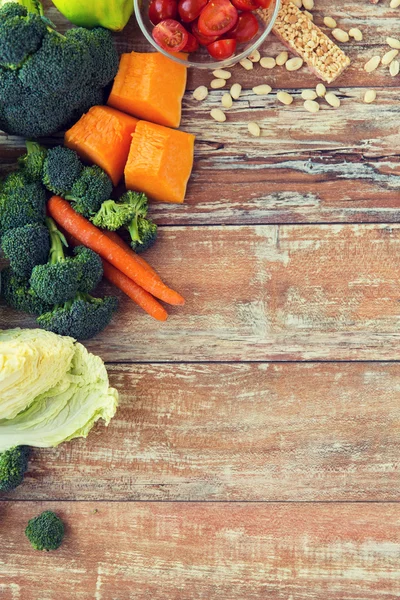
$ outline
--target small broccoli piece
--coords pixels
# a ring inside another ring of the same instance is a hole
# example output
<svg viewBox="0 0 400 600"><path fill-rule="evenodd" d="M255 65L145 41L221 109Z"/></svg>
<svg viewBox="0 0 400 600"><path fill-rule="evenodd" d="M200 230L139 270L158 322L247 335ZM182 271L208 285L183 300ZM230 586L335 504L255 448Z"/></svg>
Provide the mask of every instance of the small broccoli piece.
<svg viewBox="0 0 400 600"><path fill-rule="evenodd" d="M61 196L66 196L80 176L83 166L76 152L60 145L48 151L44 164L43 169L43 184L52 192Z"/></svg>
<svg viewBox="0 0 400 600"><path fill-rule="evenodd" d="M14 172L7 176L3 183L0 196L0 232L2 234L11 229L24 226L28 224L43 223L45 216L46 194L43 186L37 182L31 182L26 179L22 172Z"/></svg>
<svg viewBox="0 0 400 600"><path fill-rule="evenodd" d="M99 167L95 165L91 167L85 167L80 176L75 182L70 191L65 197L72 205L75 211L88 218L95 215L99 210L103 202L109 198L113 188L112 183L108 175Z"/></svg>
<svg viewBox="0 0 400 600"><path fill-rule="evenodd" d="M37 320L38 325L44 329L62 335L70 336L78 340L84 340L92 338L108 326L114 313L117 309L118 305L118 301L116 297L94 298L86 294L79 294L73 299L61 306L55 307L52 311L42 315Z"/></svg>
<svg viewBox="0 0 400 600"><path fill-rule="evenodd" d="M142 217L138 217L134 226L129 226L128 229L131 236L131 246L138 254L152 247L156 241L158 229L156 224L149 219Z"/></svg>
<svg viewBox="0 0 400 600"><path fill-rule="evenodd" d="M63 303L69 300L75 296L79 288L79 282L81 275L81 267L78 260L66 257L64 251L67 243L64 237L58 229L52 219L47 218L46 221L50 234L51 245L48 263L34 267L30 280L31 287L36 294L46 302L53 305Z"/></svg>
<svg viewBox="0 0 400 600"><path fill-rule="evenodd" d="M90 249L83 246L77 246L73 252L76 258L76 262L80 265L81 273L79 280L79 292L88 293L95 289L100 282L103 275L103 266L102 261L99 255Z"/></svg>
<svg viewBox="0 0 400 600"><path fill-rule="evenodd" d="M28 463L30 452L30 448L27 446L17 446L0 454L0 492L7 492L13 490L21 484L24 478L25 473L28 467Z"/></svg>
<svg viewBox="0 0 400 600"><path fill-rule="evenodd" d="M16 275L9 266L1 272L1 294L6 304L12 308L33 315L40 315L51 310L52 306L41 299L31 288L29 283L29 279Z"/></svg>
<svg viewBox="0 0 400 600"><path fill-rule="evenodd" d="M135 217L136 213L135 207L129 204L122 203L118 203L113 200L106 200L101 206L100 210L97 213L91 220L95 226L104 229L115 231L128 224Z"/></svg>
<svg viewBox="0 0 400 600"><path fill-rule="evenodd" d="M38 90L42 93L66 92L72 88L78 88L82 85L87 85L90 75L90 57L89 52L85 45L77 40L68 39L57 32L51 30L46 32L40 48L27 59L19 70L19 76L24 86L33 90Z"/></svg>
<svg viewBox="0 0 400 600"><path fill-rule="evenodd" d="M44 550L46 551L55 550L60 547L65 534L65 530L63 522L56 514L51 511L45 511L38 516L30 520L26 528L25 533L33 548L37 550Z"/></svg>
<svg viewBox="0 0 400 600"><path fill-rule="evenodd" d="M18 163L25 177L30 181L36 181L41 182L42 180L44 163L47 156L47 149L33 141L27 141L26 144L27 152L22 156L18 158Z"/></svg>
<svg viewBox="0 0 400 600"><path fill-rule="evenodd" d="M92 62L92 82L97 86L105 87L116 76L119 65L119 58L118 53L114 44L111 32L101 27L97 27L91 30L79 27L71 29L66 33L66 38L77 40L84 43L88 49Z"/></svg>
<svg viewBox="0 0 400 600"><path fill-rule="evenodd" d="M47 262L50 249L50 240L48 228L38 223L34 224L12 229L6 232L1 240L1 246L5 256L9 259L11 268L18 276L29 277L34 267Z"/></svg>
<svg viewBox="0 0 400 600"><path fill-rule="evenodd" d="M15 17L26 17L28 13L27 9L22 3L18 3L13 1L8 1L4 3L4 0L2 0L1 4L0 13L0 20L6 20Z"/></svg>
<svg viewBox="0 0 400 600"><path fill-rule="evenodd" d="M4 18L2 16L2 11L0 8L0 64L5 67L12 69L18 69L22 64L31 54L36 52L40 46L44 37L47 33L47 26L40 16L29 13L25 16L20 15Z"/></svg>

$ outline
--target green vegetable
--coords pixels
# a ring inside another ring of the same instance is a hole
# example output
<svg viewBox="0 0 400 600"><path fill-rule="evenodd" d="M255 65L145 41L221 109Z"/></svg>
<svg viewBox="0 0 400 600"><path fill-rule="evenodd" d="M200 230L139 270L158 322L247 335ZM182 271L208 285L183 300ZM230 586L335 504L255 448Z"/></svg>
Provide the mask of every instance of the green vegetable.
<svg viewBox="0 0 400 600"><path fill-rule="evenodd" d="M7 492L12 490L19 486L22 482L26 471L28 467L28 463L30 452L30 448L27 446L17 446L0 454L0 492Z"/></svg>
<svg viewBox="0 0 400 600"><path fill-rule="evenodd" d="M88 293L95 289L100 282L103 276L103 265L100 256L90 249L83 246L79 246L74 249L73 253L80 268L79 287L79 292Z"/></svg>
<svg viewBox="0 0 400 600"><path fill-rule="evenodd" d="M43 223L45 216L46 194L44 188L40 183L28 181L22 172L14 172L7 176L0 191L0 231L1 235L11 229L24 226L28 224Z"/></svg>
<svg viewBox="0 0 400 600"><path fill-rule="evenodd" d="M126 225L132 221L136 214L136 210L134 206L124 203L118 203L113 200L108 200L102 203L100 210L97 213L91 220L95 226L104 229L115 231Z"/></svg>
<svg viewBox="0 0 400 600"><path fill-rule="evenodd" d="M43 264L47 262L50 249L50 243L49 232L47 227L36 223L32 225L27 225L9 230L3 236L1 240L1 247L4 253L5 257L9 259L12 270L18 275L24 277L29 277L33 269L36 265Z"/></svg>
<svg viewBox="0 0 400 600"><path fill-rule="evenodd" d="M27 151L25 154L18 158L18 163L26 179L30 181L42 182L44 164L47 154L47 149L33 141L27 141L26 144Z"/></svg>
<svg viewBox="0 0 400 600"><path fill-rule="evenodd" d="M69 192L65 195L65 199L71 202L75 211L88 218L96 214L100 208L103 202L109 198L112 192L113 188L111 180L105 172L99 166L93 166L89 167L85 167L71 188Z"/></svg>
<svg viewBox="0 0 400 600"><path fill-rule="evenodd" d="M127 226L131 239L131 245L134 250L139 253L149 248L155 243L157 236L157 225L147 218L148 208L148 200L145 194L132 191L129 191L121 196L120 200L135 209L135 216Z"/></svg>
<svg viewBox="0 0 400 600"><path fill-rule="evenodd" d="M44 17L40 2L29 1L30 13L21 4L28 4L28 0L22 0L20 4L12 2L0 7L0 127L8 133L34 138L50 135L72 124L93 105L104 102L104 89L112 80L118 71L118 54L114 46L110 32L98 29L91 31L77 30L64 36L55 31L51 23Z"/></svg>
<svg viewBox="0 0 400 600"><path fill-rule="evenodd" d="M51 310L51 305L42 300L30 287L29 279L15 274L9 266L1 272L1 294L6 304L12 308L34 315L40 315Z"/></svg>
<svg viewBox="0 0 400 600"><path fill-rule="evenodd" d="M64 525L61 519L51 511L46 511L29 521L25 533L33 548L37 550L44 550L46 551L55 550L60 547L65 534Z"/></svg>
<svg viewBox="0 0 400 600"><path fill-rule="evenodd" d="M21 444L37 447L52 447L76 437L86 437L97 420L102 419L108 424L115 413L118 401L117 391L109 386L108 376L104 364L100 358L91 354L78 342L73 345L72 357L68 357L65 350L59 357L53 353L54 369L57 369L58 382L47 388L51 378L54 382L52 369L48 364L33 381L36 389L45 387L46 391L39 393L27 408L13 418L0 420L0 453ZM25 346L14 342L20 340L22 330L8 330L0 333L0 352L12 356L29 358L29 353ZM29 330L32 341L28 350L34 349L33 337L48 336L48 353L50 356L52 343L58 347L63 346L69 350L73 340L38 330ZM22 381L29 394L31 390L29 384L37 373L30 370ZM10 385L14 374L12 367L16 361L9 365L9 380ZM21 394L23 389L15 388L16 393ZM0 412L3 404L3 397L0 403Z"/></svg>
<svg viewBox="0 0 400 600"><path fill-rule="evenodd" d="M44 329L62 335L67 335L79 340L83 340L90 339L95 336L108 326L112 318L118 307L118 301L116 297L95 298L86 294L78 293L74 299L68 301L62 306L57 306L50 312L40 315L37 320L38 325Z"/></svg>
<svg viewBox="0 0 400 600"><path fill-rule="evenodd" d="M100 26L116 31L121 31L127 24L133 12L133 0L86 0L83 2L80 0L53 0L53 2L61 13L74 24L84 27L89 28Z"/></svg>
<svg viewBox="0 0 400 600"><path fill-rule="evenodd" d="M43 265L39 265L34 268L30 280L31 288L41 299L49 304L57 304L66 302L75 296L79 288L79 282L81 275L81 268L77 260L65 256L64 247L67 247L67 243L63 235L57 228L53 220L47 217L46 221L50 234L51 245L50 249L49 262Z"/></svg>
<svg viewBox="0 0 400 600"><path fill-rule="evenodd" d="M79 177L83 168L83 165L77 153L74 151L62 146L58 146L47 151L47 156L44 162L43 169L43 184L52 192L63 197L69 192Z"/></svg>

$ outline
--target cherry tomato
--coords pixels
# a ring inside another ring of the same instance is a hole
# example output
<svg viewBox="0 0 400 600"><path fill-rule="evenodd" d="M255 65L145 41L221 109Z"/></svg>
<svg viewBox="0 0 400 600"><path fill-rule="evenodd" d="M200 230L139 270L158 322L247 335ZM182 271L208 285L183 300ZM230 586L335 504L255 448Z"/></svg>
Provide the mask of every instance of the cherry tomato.
<svg viewBox="0 0 400 600"><path fill-rule="evenodd" d="M273 0L255 0L258 6L258 7L267 8L269 7L272 1Z"/></svg>
<svg viewBox="0 0 400 600"><path fill-rule="evenodd" d="M177 21L170 18L159 23L153 28L152 35L155 40L160 46L162 48L167 51L179 52L184 48L188 41L188 33L184 27Z"/></svg>
<svg viewBox="0 0 400 600"><path fill-rule="evenodd" d="M236 26L226 35L235 39L236 39L237 43L244 43L249 41L254 38L258 31L259 25L256 17L252 13L248 12L244 12L239 14L238 20Z"/></svg>
<svg viewBox="0 0 400 600"><path fill-rule="evenodd" d="M199 42L196 37L192 34L188 32L188 41L182 51L183 52L191 53L196 51L199 47Z"/></svg>
<svg viewBox="0 0 400 600"><path fill-rule="evenodd" d="M200 14L203 9L207 4L208 0L180 0L178 5L178 9L180 17L183 22L189 22L193 21L198 18Z"/></svg>
<svg viewBox="0 0 400 600"><path fill-rule="evenodd" d="M208 51L213 58L217 60L224 60L232 56L236 49L236 39L223 39L212 43L207 46Z"/></svg>
<svg viewBox="0 0 400 600"><path fill-rule="evenodd" d="M231 0L232 4L239 10L244 11L253 11L260 7L256 0Z"/></svg>
<svg viewBox="0 0 400 600"><path fill-rule="evenodd" d="M206 36L201 33L200 32L198 28L198 22L194 22L191 26L192 33L197 40L200 44L200 45L207 46L211 43L216 42L219 38L219 36Z"/></svg>
<svg viewBox="0 0 400 600"><path fill-rule="evenodd" d="M198 22L199 31L204 35L222 35L234 27L237 21L238 17L237 9L233 6L229 0L210 0L200 15Z"/></svg>
<svg viewBox="0 0 400 600"><path fill-rule="evenodd" d="M176 0L152 0L149 7L149 17L151 22L156 25L162 21L168 19L176 19L178 16L178 4Z"/></svg>

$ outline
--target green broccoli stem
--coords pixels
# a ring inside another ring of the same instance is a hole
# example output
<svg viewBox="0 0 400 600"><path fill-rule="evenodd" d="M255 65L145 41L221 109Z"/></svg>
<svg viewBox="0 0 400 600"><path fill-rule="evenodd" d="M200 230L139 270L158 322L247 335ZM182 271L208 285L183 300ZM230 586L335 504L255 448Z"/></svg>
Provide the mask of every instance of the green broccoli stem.
<svg viewBox="0 0 400 600"><path fill-rule="evenodd" d="M138 214L136 214L136 215L132 220L127 226L127 229L130 235L132 243L133 242L141 242L138 229Z"/></svg>
<svg viewBox="0 0 400 600"><path fill-rule="evenodd" d="M50 249L49 262L51 264L56 264L57 262L61 262L65 260L65 255L64 248L69 246L65 237L58 229L53 219L47 217L45 221L48 228L49 229L51 245Z"/></svg>

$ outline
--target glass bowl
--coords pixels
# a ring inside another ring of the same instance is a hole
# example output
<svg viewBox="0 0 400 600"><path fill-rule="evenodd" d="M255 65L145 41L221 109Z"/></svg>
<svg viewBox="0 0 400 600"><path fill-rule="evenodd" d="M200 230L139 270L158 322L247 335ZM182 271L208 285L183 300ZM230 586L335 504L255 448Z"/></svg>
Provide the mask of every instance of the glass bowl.
<svg viewBox="0 0 400 600"><path fill-rule="evenodd" d="M187 60L182 59L175 54L162 49L152 37L152 33L153 25L149 19L148 12L150 0L134 0L134 9L137 21L142 32L150 44L159 52L175 61L188 67L194 67L212 70L217 68L230 67L246 57L263 44L271 31L277 16L280 6L280 0L272 0L268 8L263 10L263 19L256 11L254 14L259 22L259 29L257 34L251 41L246 44L238 45L236 53L226 60L214 61L207 51L206 47L200 46L199 50L189 55Z"/></svg>

